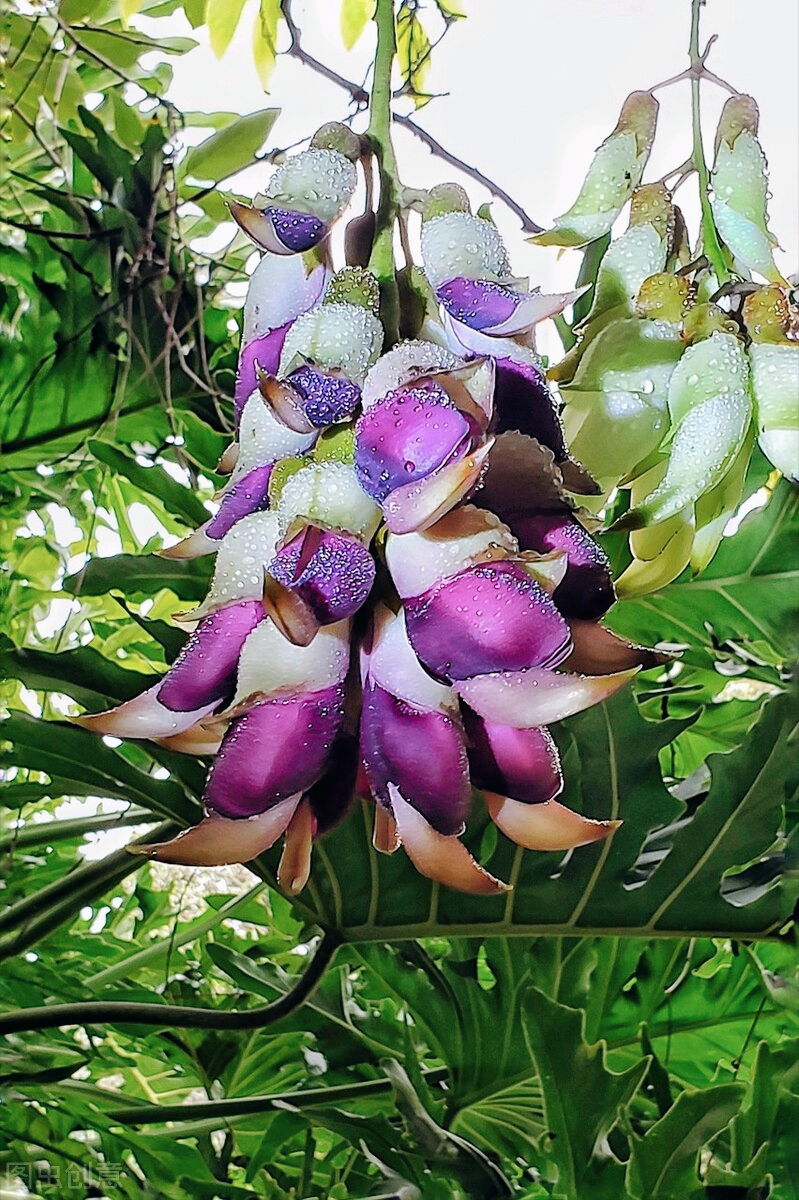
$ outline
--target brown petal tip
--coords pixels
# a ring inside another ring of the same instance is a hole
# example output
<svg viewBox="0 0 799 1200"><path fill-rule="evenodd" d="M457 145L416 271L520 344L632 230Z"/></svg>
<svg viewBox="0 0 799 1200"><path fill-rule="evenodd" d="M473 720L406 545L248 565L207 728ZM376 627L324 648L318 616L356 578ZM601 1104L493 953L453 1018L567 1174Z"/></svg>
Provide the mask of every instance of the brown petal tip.
<svg viewBox="0 0 799 1200"><path fill-rule="evenodd" d="M404 799L396 786L389 783L388 789L400 839L405 850L415 867L422 875L456 890L474 894L495 895L511 890L511 886L496 878L478 864L456 835L445 836L434 829L417 810Z"/></svg>

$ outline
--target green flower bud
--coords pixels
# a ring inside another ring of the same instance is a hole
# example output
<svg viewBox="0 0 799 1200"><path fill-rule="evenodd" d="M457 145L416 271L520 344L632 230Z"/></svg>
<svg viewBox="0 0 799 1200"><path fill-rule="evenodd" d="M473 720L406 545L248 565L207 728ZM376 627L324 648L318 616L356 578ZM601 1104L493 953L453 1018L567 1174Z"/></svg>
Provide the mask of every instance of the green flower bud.
<svg viewBox="0 0 799 1200"><path fill-rule="evenodd" d="M380 299L379 286L375 277L371 272L361 267L351 266L337 272L329 284L322 304L344 303L359 306L377 315Z"/></svg>
<svg viewBox="0 0 799 1200"><path fill-rule="evenodd" d="M714 194L711 204L714 221L721 237L735 258L748 270L755 271L771 282L786 284L773 259L773 247L778 243L767 227L767 163L757 138L758 112L755 101L749 96L736 96L727 101L721 115L716 140L716 157L710 181Z"/></svg>
<svg viewBox="0 0 799 1200"><path fill-rule="evenodd" d="M691 290L689 281L683 276L676 276L664 273L657 273L644 280L639 290L636 305L636 311L640 316L650 320L662 320L677 324L682 321L689 307Z"/></svg>
<svg viewBox="0 0 799 1200"><path fill-rule="evenodd" d="M581 246L601 236L609 230L624 205L640 182L654 138L659 104L648 91L633 92L625 101L616 128L597 150L577 199L570 209L558 219L552 229L528 240L538 245Z"/></svg>
<svg viewBox="0 0 799 1200"><path fill-rule="evenodd" d="M349 127L338 122L328 122L318 129L312 138L310 144L312 149L322 149L335 151L347 158L354 163L358 161L362 154L361 139Z"/></svg>
<svg viewBox="0 0 799 1200"><path fill-rule="evenodd" d="M422 221L425 222L439 216L454 212L471 213L470 201L467 194L461 186L455 183L441 183L433 186L427 194L422 207Z"/></svg>

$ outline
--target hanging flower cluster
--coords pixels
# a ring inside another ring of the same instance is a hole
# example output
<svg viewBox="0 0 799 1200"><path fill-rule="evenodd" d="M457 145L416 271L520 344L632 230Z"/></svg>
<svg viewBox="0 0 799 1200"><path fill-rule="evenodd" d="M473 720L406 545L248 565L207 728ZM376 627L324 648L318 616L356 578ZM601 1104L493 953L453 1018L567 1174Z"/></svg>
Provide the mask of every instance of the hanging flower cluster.
<svg viewBox="0 0 799 1200"><path fill-rule="evenodd" d="M170 843L136 848L161 861L212 865L249 860L284 837L278 882L293 893L309 878L312 841L340 820L354 796L371 796L375 806L375 845L389 854L401 845L421 873L463 891L494 893L507 886L478 865L460 841L476 787L484 793L491 818L509 838L529 849L565 850L608 837L617 823L593 820L559 804L563 782L558 752L546 726L612 695L640 668L664 661L663 655L619 640L598 622L615 599L607 558L589 531L590 520L566 493L597 490L567 450L554 398L532 346L532 326L570 304L579 293L543 297L512 276L504 247L492 222L471 214L465 194L452 184L431 190L423 215L422 246L425 274L436 300L419 337L383 352L376 279L360 266L330 271L324 239L355 188L353 134L325 126L309 150L284 163L253 207L232 206L239 225L266 251L249 284L235 396L237 437L220 466L230 475L216 515L166 554L178 558L216 553L212 584L201 607L178 618L194 625L181 655L155 688L111 711L78 719L96 732L156 739L175 749L214 756L204 793L205 819Z"/></svg>
<svg viewBox="0 0 799 1200"><path fill-rule="evenodd" d="M614 528L629 531L630 565L616 582L620 598L646 594L671 582L689 565L695 574L704 569L716 551L728 522L739 506L755 439L770 462L790 479L799 482L799 342L796 338L799 316L789 302L789 286L773 262L774 238L768 229L766 160L757 138L759 110L751 96L735 95L726 102L717 128L710 208L728 260L745 281L738 290L747 297L737 313L732 303L737 287L725 291L703 255L691 255L684 220L663 183L636 186L636 172L626 169L627 191L619 187L617 199L631 198L629 229L612 242L600 262L592 308L577 330L580 342L549 374L560 384L565 405L563 419L572 451L597 480L604 497L617 487L629 490L629 507ZM545 244L572 245L610 229L605 208L589 183L598 177L595 160L578 204L550 231L532 240ZM638 140L644 159L653 136L657 106L647 93L637 93ZM597 154L604 162L615 139L618 154L635 152L629 129L626 144L618 128ZM764 287L748 280L753 271L769 282ZM627 124L632 120L631 99L625 105Z"/></svg>

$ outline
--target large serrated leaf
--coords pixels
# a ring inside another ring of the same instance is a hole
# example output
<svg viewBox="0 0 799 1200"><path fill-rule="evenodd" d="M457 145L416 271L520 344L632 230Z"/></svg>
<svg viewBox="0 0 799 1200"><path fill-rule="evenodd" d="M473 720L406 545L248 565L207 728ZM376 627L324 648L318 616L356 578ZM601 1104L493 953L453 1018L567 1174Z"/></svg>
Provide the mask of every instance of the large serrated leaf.
<svg viewBox="0 0 799 1200"><path fill-rule="evenodd" d="M558 1174L557 1189L553 1194L561 1200L571 1200L579 1196L612 1194L607 1189L619 1186L622 1176L621 1164L600 1151L599 1144L619 1119L643 1080L648 1064L645 1059L621 1074L610 1071L605 1064L605 1048L602 1042L589 1046L583 1039L583 1013L558 1003L536 988L530 988L525 1001L527 1036L542 1088L549 1146Z"/></svg>
<svg viewBox="0 0 799 1200"><path fill-rule="evenodd" d="M706 1194L700 1183L697 1167L698 1153L706 1143L727 1126L739 1109L745 1092L743 1085L728 1083L702 1090L682 1092L668 1113L652 1126L643 1137L632 1139L632 1153L627 1170L628 1195L636 1200L673 1200L677 1196L686 1200Z"/></svg>

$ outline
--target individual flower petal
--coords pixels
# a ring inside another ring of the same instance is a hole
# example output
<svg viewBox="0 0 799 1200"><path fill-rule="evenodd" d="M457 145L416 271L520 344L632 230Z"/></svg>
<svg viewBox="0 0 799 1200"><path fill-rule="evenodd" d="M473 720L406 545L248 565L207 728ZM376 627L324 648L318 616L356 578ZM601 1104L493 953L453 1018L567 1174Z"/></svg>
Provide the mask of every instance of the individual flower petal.
<svg viewBox="0 0 799 1200"><path fill-rule="evenodd" d="M640 180L653 142L659 105L650 92L636 91L625 100L615 129L596 151L577 199L568 211L558 218L553 228L528 240L539 245L580 246L598 238L608 231Z"/></svg>
<svg viewBox="0 0 799 1200"><path fill-rule="evenodd" d="M602 616L616 600L609 561L603 549L578 520L568 512L532 512L508 518L522 550L533 550L543 553L558 550L565 551L568 565L563 579L553 593L553 601L564 616L592 619Z"/></svg>
<svg viewBox="0 0 799 1200"><path fill-rule="evenodd" d="M218 541L228 533L236 522L254 512L265 510L269 505L268 487L274 463L266 462L243 475L222 495L219 508L216 514L204 527L208 538Z"/></svg>
<svg viewBox="0 0 799 1200"><path fill-rule="evenodd" d="M489 720L519 728L547 725L566 718L608 698L625 685L637 672L637 668L603 676L587 676L567 674L538 667L533 667L522 671L485 674L458 681L454 685L457 692L476 713Z"/></svg>
<svg viewBox="0 0 799 1200"><path fill-rule="evenodd" d="M556 665L568 653L570 642L568 627L555 606L538 583L519 565L510 561L483 563L462 571L454 577L441 581L420 596L407 599L405 607L408 636L421 662L434 676L451 682L494 672L518 672L530 667Z"/></svg>
<svg viewBox="0 0 799 1200"><path fill-rule="evenodd" d="M353 616L365 602L374 584L375 564L371 554L358 538L311 526L307 527L279 550L269 566L270 575L285 587L296 591L309 606L320 623L324 625Z"/></svg>
<svg viewBox="0 0 799 1200"><path fill-rule="evenodd" d="M269 205L263 208L245 205L236 201L229 201L228 207L233 218L242 230L258 247L275 255L288 255L299 254L317 246L327 237L329 229L325 222L313 215Z"/></svg>
<svg viewBox="0 0 799 1200"><path fill-rule="evenodd" d="M437 522L433 529L399 535L389 535L386 541L386 560L395 586L402 599L421 595L440 580L454 575L472 564L493 559L504 559L518 551L518 544L508 527L492 512L467 504L451 512Z"/></svg>
<svg viewBox="0 0 799 1200"><path fill-rule="evenodd" d="M493 445L492 438L472 453L444 464L425 478L396 488L387 496L383 504L386 526L391 533L400 534L427 529L436 523L475 488L480 479Z"/></svg>
<svg viewBox="0 0 799 1200"><path fill-rule="evenodd" d="M312 845L316 830L316 823L310 801L305 797L296 809L285 831L284 848L278 866L276 877L277 885L292 895L298 895L304 888L310 878Z"/></svg>
<svg viewBox="0 0 799 1200"><path fill-rule="evenodd" d="M221 723L213 720L210 727L205 725L201 719L184 732L153 739L158 744L170 750L198 756L211 756L218 752L224 733L224 729Z"/></svg>
<svg viewBox="0 0 799 1200"><path fill-rule="evenodd" d="M436 293L452 320L464 325L470 329L496 337L509 337L526 331L542 321L562 312L579 298L586 289L582 288L568 292L546 295L536 291L528 292L487 279L473 280L460 277L449 280L438 287Z"/></svg>
<svg viewBox="0 0 799 1200"><path fill-rule="evenodd" d="M364 381L362 393L362 403L364 411L390 393L442 372L453 371L464 361L447 348L432 342L420 340L410 340L399 343L383 354L369 370Z"/></svg>
<svg viewBox="0 0 799 1200"><path fill-rule="evenodd" d="M344 211L355 189L357 177L354 163L347 154L333 148L312 146L312 148L287 158L276 169L270 179L265 194L266 199L301 213L313 214L326 223L332 222Z"/></svg>
<svg viewBox="0 0 799 1200"><path fill-rule="evenodd" d="M533 438L553 451L556 462L564 462L568 454L554 396L540 367L508 358L499 358L496 362L495 410L496 416L496 434L514 430Z"/></svg>
<svg viewBox="0 0 799 1200"><path fill-rule="evenodd" d="M497 793L525 804L541 804L552 800L563 789L563 779L557 747L550 733L544 728L518 728L483 719L465 707L463 716L468 742L468 749L473 785L484 791Z"/></svg>
<svg viewBox="0 0 799 1200"><path fill-rule="evenodd" d="M312 462L290 476L284 483L276 504L282 530L286 532L299 522L317 525L354 534L366 544L371 540L380 522L380 510L359 485L353 467L348 464L334 461Z"/></svg>
<svg viewBox="0 0 799 1200"><path fill-rule="evenodd" d="M567 671L585 675L603 676L632 669L649 669L673 661L675 654L635 644L628 641L592 620L573 620L568 623L571 630L573 649L562 665Z"/></svg>
<svg viewBox="0 0 799 1200"><path fill-rule="evenodd" d="M584 817L553 800L540 804L525 804L501 795L486 793L486 800L491 818L504 834L518 845L528 849L542 851L564 851L605 839L621 825L621 821L598 821Z"/></svg>
<svg viewBox="0 0 799 1200"><path fill-rule="evenodd" d="M326 626L309 647L294 645L286 640L272 622L264 621L246 639L239 658L236 688L231 704L231 712L242 711L257 701L274 698L301 697L306 693L317 692L330 685L342 683L347 673L350 655L349 636L351 626L345 621Z"/></svg>
<svg viewBox="0 0 799 1200"><path fill-rule="evenodd" d="M129 852L162 862L187 865L214 866L248 862L273 845L289 824L301 798L299 794L286 798L267 811L245 819L231 819L211 813L197 825L185 831L169 842L150 844L136 844L128 847Z"/></svg>
<svg viewBox="0 0 799 1200"><path fill-rule="evenodd" d="M286 322L281 326L260 337L254 339L242 348L239 358L234 395L235 416L238 420L246 403L258 386L259 377L262 373L273 374L277 372L286 336L291 326L291 322Z"/></svg>
<svg viewBox="0 0 799 1200"><path fill-rule="evenodd" d="M403 847L416 868L421 874L457 890L475 894L494 895L511 890L510 886L495 878L478 864L456 837L448 837L434 830L419 812L406 801L396 786L389 785L392 812Z"/></svg>
<svg viewBox="0 0 799 1200"><path fill-rule="evenodd" d="M360 400L360 386L341 375L324 372L306 363L292 371L286 380L300 396L304 414L312 427L320 429L348 419L352 415Z"/></svg>
<svg viewBox="0 0 799 1200"><path fill-rule="evenodd" d="M71 722L99 735L139 739L152 739L183 734L194 726L197 721L211 713L217 707L218 701L210 701L196 710L177 711L167 708L158 701L157 694L161 686L160 680L156 685L116 708L103 712L70 718Z"/></svg>
<svg viewBox="0 0 799 1200"><path fill-rule="evenodd" d="M233 604L202 619L191 635L158 689L158 702L175 711L193 711L213 701L218 702L232 694L235 686L237 664L245 641L265 617L261 602L252 600Z"/></svg>
<svg viewBox="0 0 799 1200"><path fill-rule="evenodd" d="M337 370L346 378L358 384L362 383L367 371L377 359L382 345L383 335L382 325L371 309L362 305L342 302L326 302L299 316L293 324L285 339L278 373L284 378L297 367L309 361L325 371Z"/></svg>
<svg viewBox="0 0 799 1200"><path fill-rule="evenodd" d="M343 717L343 690L339 685L299 696L266 700L256 704L243 715L232 721L209 774L204 799L209 811L238 820L263 812L296 793L303 793L319 779L325 768L335 735Z"/></svg>
<svg viewBox="0 0 799 1200"><path fill-rule="evenodd" d="M273 464L282 458L303 453L312 447L318 435L318 431L298 432L289 428L275 416L274 412L259 390L255 390L246 402L241 414L238 433L238 455L231 479L233 486L244 478L254 469Z"/></svg>
<svg viewBox="0 0 799 1200"><path fill-rule="evenodd" d="M466 212L448 212L423 222L421 234L421 245L425 273L434 291L452 279L491 280L510 279L512 275L510 263L501 236L494 223Z"/></svg>
<svg viewBox="0 0 799 1200"><path fill-rule="evenodd" d="M751 96L737 95L727 100L721 114L716 140L716 157L710 180L712 192L711 207L715 224L721 237L737 260L749 270L753 270L774 284L787 285L774 262L773 253L776 240L767 227L768 180L766 159L757 137L759 118L758 107Z"/></svg>
<svg viewBox="0 0 799 1200"><path fill-rule="evenodd" d="M423 386L403 388L390 393L366 410L357 422L355 470L360 484L367 493L381 504L395 488L423 479L440 466L470 453L482 437L481 431L457 409L441 387L429 383Z"/></svg>
<svg viewBox="0 0 799 1200"><path fill-rule="evenodd" d="M197 609L176 618L195 620L243 600L260 600L263 596L265 570L274 556L280 533L277 515L271 511L253 513L239 520L221 540L211 584L206 598Z"/></svg>
<svg viewBox="0 0 799 1200"><path fill-rule="evenodd" d="M452 714L458 713L458 699L452 688L433 679L421 665L408 638L404 611L395 614L380 604L375 611L371 644L362 646L361 652L363 685L370 681L382 687L396 697L418 708Z"/></svg>
<svg viewBox="0 0 799 1200"><path fill-rule="evenodd" d="M169 738L185 734L234 692L237 664L246 639L264 617L261 603L246 602L233 605L200 621L164 678L139 696L110 711L74 718L75 722L99 734L133 738Z"/></svg>
<svg viewBox="0 0 799 1200"><path fill-rule="evenodd" d="M359 743L372 795L383 804L390 804L389 785L395 784L432 827L448 836L462 832L471 798L467 759L460 719L439 710L427 710L397 698L378 685L372 683L364 690Z"/></svg>

